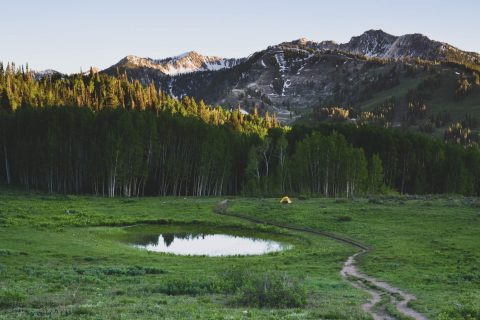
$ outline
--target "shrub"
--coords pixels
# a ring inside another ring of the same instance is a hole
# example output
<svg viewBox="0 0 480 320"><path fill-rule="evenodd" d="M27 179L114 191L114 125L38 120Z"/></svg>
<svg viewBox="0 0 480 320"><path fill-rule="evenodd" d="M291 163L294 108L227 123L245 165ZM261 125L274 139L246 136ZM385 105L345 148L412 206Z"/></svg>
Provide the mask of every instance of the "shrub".
<svg viewBox="0 0 480 320"><path fill-rule="evenodd" d="M240 305L245 306L265 308L291 308L304 306L306 302L306 294L305 290L298 280L295 280L285 274L273 273L262 273L258 274L252 274L237 291L234 301Z"/></svg>
<svg viewBox="0 0 480 320"><path fill-rule="evenodd" d="M236 269L224 274L222 284L224 290L235 294L232 300L232 303L244 306L263 308L291 308L304 306L306 302L306 292L300 280L291 277L284 273L272 272L255 272L244 269Z"/></svg>
<svg viewBox="0 0 480 320"><path fill-rule="evenodd" d="M156 293L161 293L169 295L197 295L211 293L216 293L221 292L215 282L206 280L194 280L186 278L175 278L173 279L167 279L159 285L155 287L152 291Z"/></svg>
<svg viewBox="0 0 480 320"><path fill-rule="evenodd" d="M11 250L7 249L0 249L0 256L8 256L13 254L13 252Z"/></svg>
<svg viewBox="0 0 480 320"><path fill-rule="evenodd" d="M379 199L375 198L370 198L368 201L368 203L373 204L383 204L383 201Z"/></svg>
<svg viewBox="0 0 480 320"><path fill-rule="evenodd" d="M352 221L352 218L350 216L342 215L344 216L340 216L336 217L336 220L339 222L347 222Z"/></svg>
<svg viewBox="0 0 480 320"><path fill-rule="evenodd" d="M75 315L79 316L86 315L94 315L95 313L92 309L91 307L82 306L78 306L74 308L72 313Z"/></svg>
<svg viewBox="0 0 480 320"><path fill-rule="evenodd" d="M127 268L109 267L98 267L87 269L74 269L79 274L90 275L94 275L117 276L131 276L148 275L152 274L154 275L161 274L165 274L166 272L165 270L152 267L132 266Z"/></svg>
<svg viewBox="0 0 480 320"><path fill-rule="evenodd" d="M25 300L25 296L22 294L18 292L9 290L3 290L1 291L0 292L0 309L5 308L12 308L22 306Z"/></svg>
<svg viewBox="0 0 480 320"><path fill-rule="evenodd" d="M147 292L157 293L161 293L174 296L177 295L200 295L216 293L232 294L230 302L236 305L260 308L291 308L304 306L306 302L306 292L303 285L300 280L289 277L287 274L275 272L255 272L241 268L234 268L212 279L167 278L158 285L153 287L146 288Z"/></svg>
<svg viewBox="0 0 480 320"><path fill-rule="evenodd" d="M128 203L126 204L131 203L137 203L138 201L138 199L127 198L123 198L125 199L122 199L122 203Z"/></svg>

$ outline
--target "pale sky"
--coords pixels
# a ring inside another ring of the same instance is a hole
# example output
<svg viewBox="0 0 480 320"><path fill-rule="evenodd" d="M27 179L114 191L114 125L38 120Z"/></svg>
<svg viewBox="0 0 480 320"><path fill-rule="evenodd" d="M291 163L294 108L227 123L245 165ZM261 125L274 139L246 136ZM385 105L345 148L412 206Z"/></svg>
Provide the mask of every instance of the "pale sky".
<svg viewBox="0 0 480 320"><path fill-rule="evenodd" d="M91 66L106 68L129 54L145 57L162 58L193 50L206 55L216 55L226 57L243 57L272 45L304 37L314 41L331 40L338 42L346 42L352 37L370 29L382 29L390 34L422 33L435 40L447 42L464 50L480 52L480 0L404 0L400 1L380 0L236 0L181 0L177 1L149 0L85 0L77 1L55 0L0 0L0 62L14 62L18 65L28 63L32 69L41 70L49 68L68 73L86 70Z"/></svg>

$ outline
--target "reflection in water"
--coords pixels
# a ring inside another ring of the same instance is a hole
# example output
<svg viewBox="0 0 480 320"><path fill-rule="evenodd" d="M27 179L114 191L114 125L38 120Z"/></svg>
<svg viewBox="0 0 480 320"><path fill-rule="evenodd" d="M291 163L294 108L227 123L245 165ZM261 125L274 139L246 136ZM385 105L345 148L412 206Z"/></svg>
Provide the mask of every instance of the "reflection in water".
<svg viewBox="0 0 480 320"><path fill-rule="evenodd" d="M209 234L165 233L157 236L144 236L135 243L135 247L145 249L149 251L171 253L179 255L196 255L219 256L242 255L259 255L283 250L289 247L271 240L258 239L222 234Z"/></svg>
<svg viewBox="0 0 480 320"><path fill-rule="evenodd" d="M164 242L167 247L169 247L172 242L173 242L175 237L174 234L164 234L163 236Z"/></svg>

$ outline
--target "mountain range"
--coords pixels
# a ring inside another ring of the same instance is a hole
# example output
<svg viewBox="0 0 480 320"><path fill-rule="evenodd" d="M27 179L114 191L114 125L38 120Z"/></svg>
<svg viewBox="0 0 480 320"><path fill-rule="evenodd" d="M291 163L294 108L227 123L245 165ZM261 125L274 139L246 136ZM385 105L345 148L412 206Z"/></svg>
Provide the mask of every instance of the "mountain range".
<svg viewBox="0 0 480 320"><path fill-rule="evenodd" d="M466 98L459 99L455 94L459 82L465 78L471 83L475 82L475 76L480 70L480 54L461 50L449 44L433 40L421 34L411 34L395 36L380 30L369 30L345 43L339 44L332 41L315 42L304 38L275 45L240 59L205 56L193 51L174 57L159 59L146 58L129 55L107 69L100 71L112 75L126 73L128 77L144 84L154 82L156 86L177 97L188 95L215 105L231 108L238 106L249 112L256 108L277 113L281 121L290 122L299 117L307 117L316 108L334 106L353 108L363 111L370 111L393 99L405 109L409 103L408 97L436 78L436 88L429 88L428 95L422 98L431 112L436 113L453 110L454 117L460 118L466 113L480 113L480 90L475 85Z"/></svg>
<svg viewBox="0 0 480 320"><path fill-rule="evenodd" d="M207 71L214 71L231 68L241 63L244 59L229 59L213 56L204 56L194 51L191 51L180 55L163 59L159 59L143 58L131 55L124 58L112 67L113 69L117 68L128 69L143 68L155 70L161 75L174 76L187 73Z"/></svg>

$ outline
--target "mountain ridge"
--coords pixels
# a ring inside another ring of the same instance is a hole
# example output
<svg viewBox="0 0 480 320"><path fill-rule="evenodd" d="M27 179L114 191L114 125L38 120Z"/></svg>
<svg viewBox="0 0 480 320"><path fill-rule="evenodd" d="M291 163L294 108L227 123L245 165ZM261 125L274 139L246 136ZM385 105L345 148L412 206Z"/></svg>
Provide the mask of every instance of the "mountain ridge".
<svg viewBox="0 0 480 320"><path fill-rule="evenodd" d="M190 96L230 109L240 104L246 111L252 111L256 107L263 111L275 112L283 123L292 122L302 114L323 106L343 106L362 109L366 103L368 110L372 105L384 103L379 97L385 100L389 99L389 92L393 92L394 96L405 97L419 86L418 78L426 79L432 77L431 72L439 73L441 78L448 79L448 90L454 93L456 84L465 73L461 66L469 66L480 72L480 54L461 50L449 44L433 40L419 33L395 36L382 31L372 29L351 38L347 43L339 43L329 40L318 42L303 38L270 46L245 58L229 59L214 56L210 57L191 52L179 56L161 59L143 58L128 56L115 65L102 71L109 74L126 73L130 79L138 80L145 85L153 82L158 87L176 97ZM470 74L471 81L475 81Z"/></svg>
<svg viewBox="0 0 480 320"><path fill-rule="evenodd" d="M226 68L230 68L241 62L244 59L227 58L212 56L204 56L195 51L190 51L177 56L160 59L145 58L132 55L128 55L122 59L116 64L109 68L127 67L140 68L148 68L157 70L166 75L171 76L193 72L210 71L214 71Z"/></svg>
<svg viewBox="0 0 480 320"><path fill-rule="evenodd" d="M466 55L470 55L480 61L480 53L462 50L454 46L447 43L434 40L420 33L406 34L397 36L387 33L381 29L370 29L358 36L353 36L348 42L339 44L332 40L326 40L318 42L302 38L288 42L285 42L279 45L286 44L302 45L321 50L340 50L356 54L364 55L369 57L388 58L398 59L403 58L421 58L425 60L435 60L446 61L445 56L442 56L442 52L450 50L461 52Z"/></svg>
<svg viewBox="0 0 480 320"><path fill-rule="evenodd" d="M329 40L318 42L303 38L270 46L245 58L224 58L216 56L205 56L193 51L172 57L157 59L128 55L112 66L99 72L112 75L125 74L132 80L137 80L144 85L153 84L167 93L179 98L187 96L229 109L239 106L250 113L256 108L261 112L268 111L276 113L281 122L288 123L319 108L338 106L363 111L370 111L383 106L386 102L395 100L403 111L396 113L395 119L403 117L413 99L418 103L428 104L435 113L446 110L463 116L467 113L475 112L476 105L480 106L479 78L480 70L480 57L478 53L463 51L447 43L436 41L418 33L396 36L373 29L351 38L347 43L339 43ZM459 100L457 93L459 89L474 92Z"/></svg>

